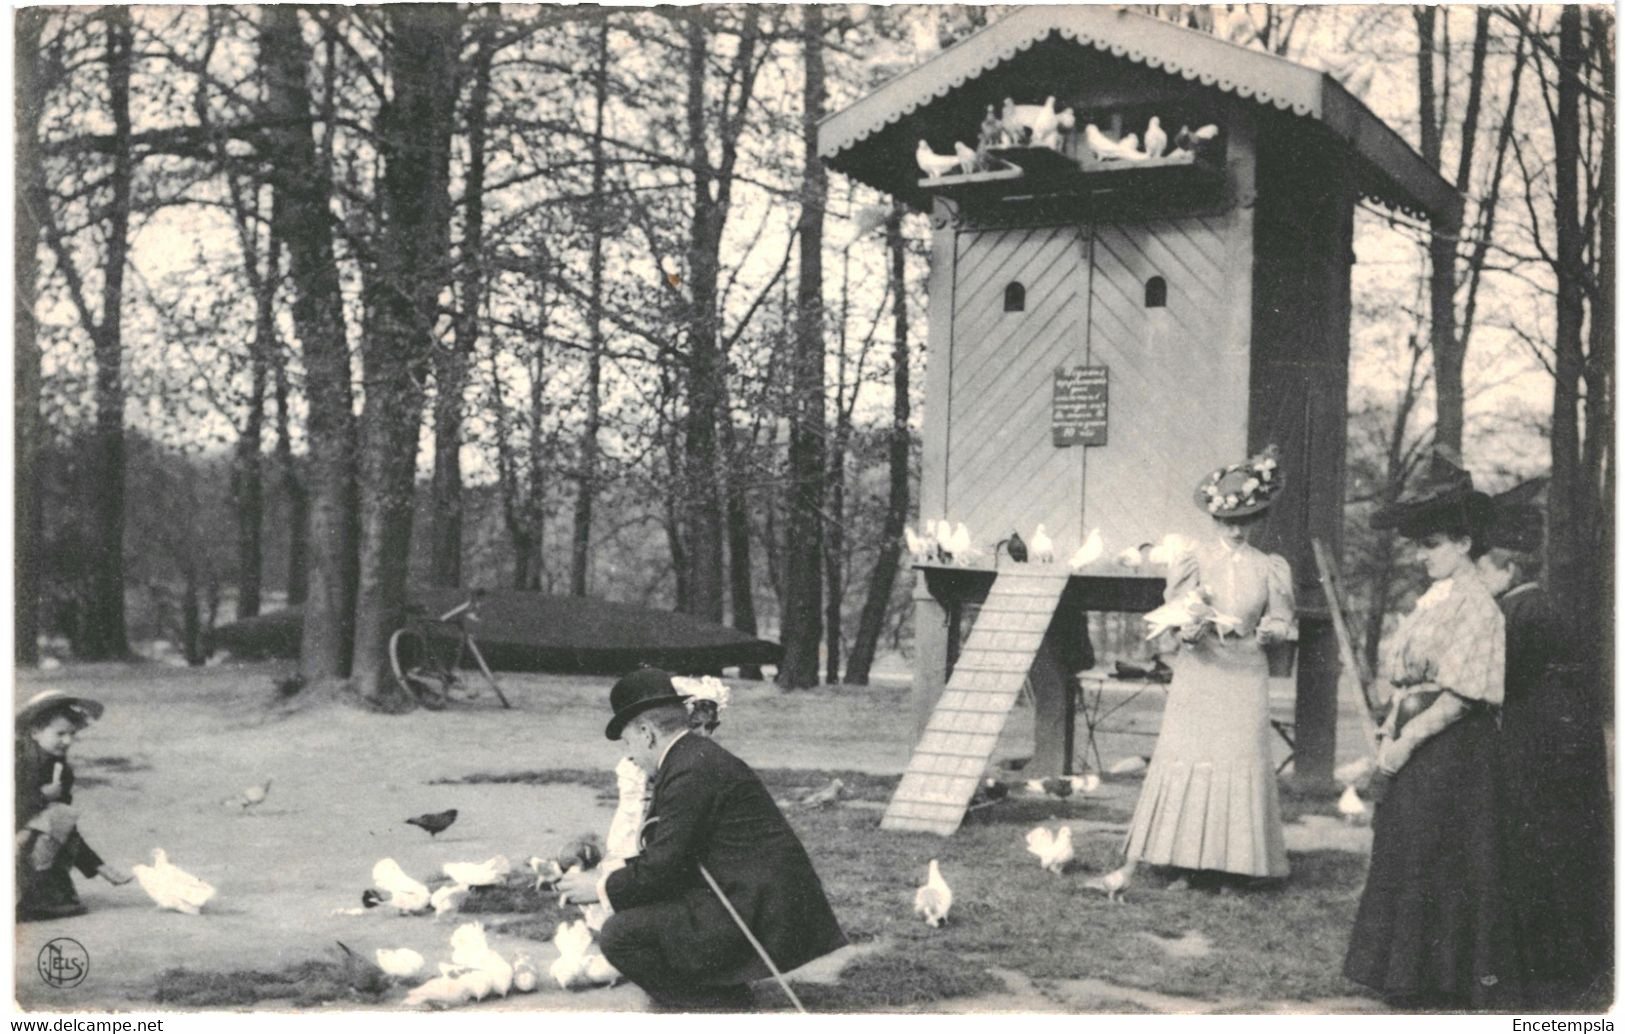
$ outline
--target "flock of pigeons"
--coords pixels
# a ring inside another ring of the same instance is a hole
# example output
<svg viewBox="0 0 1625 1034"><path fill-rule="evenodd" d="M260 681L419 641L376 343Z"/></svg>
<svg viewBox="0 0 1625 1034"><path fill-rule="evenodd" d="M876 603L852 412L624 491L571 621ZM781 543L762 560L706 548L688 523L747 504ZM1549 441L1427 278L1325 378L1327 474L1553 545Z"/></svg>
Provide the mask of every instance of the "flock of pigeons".
<svg viewBox="0 0 1625 1034"><path fill-rule="evenodd" d="M963 521L954 524L944 518L923 524L924 534L918 533L911 527L904 528L905 546L916 564L954 564L960 566L974 566L986 553L973 544L971 533ZM1116 563L1124 568L1137 569L1149 565L1171 566L1179 557L1195 549L1196 543L1185 535L1170 532L1157 544L1147 542L1126 548L1116 555ZM1002 549L1014 562L1047 564L1055 562L1056 546L1044 523L1039 523L1034 531L1031 543L1025 542L1017 531L994 545L995 558ZM1105 554L1106 544L1099 528L1094 528L1068 559L1069 567L1076 572L1094 564Z"/></svg>
<svg viewBox="0 0 1625 1034"><path fill-rule="evenodd" d="M1001 115L989 104L979 130L978 145L974 148L955 140L953 154L937 154L923 138L917 142L916 165L930 179L955 173L967 175L994 167L993 150L1014 147L1041 147L1059 151L1063 132L1074 129L1077 119L1071 107L1057 112L1053 95L1041 105L1017 104L1007 97ZM1210 123L1193 130L1184 125L1170 138L1158 115L1149 117L1142 142L1138 134L1130 133L1115 141L1091 122L1084 126L1084 139L1096 162L1133 162L1164 158L1189 158L1211 145L1218 139L1219 127Z"/></svg>

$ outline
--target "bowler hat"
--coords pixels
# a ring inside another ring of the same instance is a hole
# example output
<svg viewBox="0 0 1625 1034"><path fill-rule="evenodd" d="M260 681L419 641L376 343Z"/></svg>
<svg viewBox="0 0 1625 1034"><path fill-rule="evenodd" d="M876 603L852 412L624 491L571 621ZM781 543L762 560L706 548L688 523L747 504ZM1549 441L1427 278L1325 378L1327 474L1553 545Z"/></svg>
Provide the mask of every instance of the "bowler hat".
<svg viewBox="0 0 1625 1034"><path fill-rule="evenodd" d="M1380 508L1371 516L1371 527L1377 530L1396 529L1407 538L1420 538L1433 531L1454 526L1465 526L1474 533L1475 540L1482 533L1490 514L1490 500L1486 494L1474 489L1471 474L1463 467L1458 454L1444 448L1435 448L1424 471L1410 483L1393 503Z"/></svg>
<svg viewBox="0 0 1625 1034"><path fill-rule="evenodd" d="M1533 504L1506 503L1496 498L1492 506L1484 545L1488 548L1502 548L1518 553L1535 554L1541 551L1544 539L1544 523L1542 511Z"/></svg>
<svg viewBox="0 0 1625 1034"><path fill-rule="evenodd" d="M626 724L637 715L656 707L682 704L685 698L677 692L668 673L652 667L643 667L623 676L610 690L610 704L614 713L606 728L606 737L611 740L618 740Z"/></svg>
<svg viewBox="0 0 1625 1034"><path fill-rule="evenodd" d="M60 712L69 714L82 725L100 718L105 708L99 701L71 695L59 690L46 690L36 694L23 704L15 716L14 725L15 730L28 730L43 716Z"/></svg>

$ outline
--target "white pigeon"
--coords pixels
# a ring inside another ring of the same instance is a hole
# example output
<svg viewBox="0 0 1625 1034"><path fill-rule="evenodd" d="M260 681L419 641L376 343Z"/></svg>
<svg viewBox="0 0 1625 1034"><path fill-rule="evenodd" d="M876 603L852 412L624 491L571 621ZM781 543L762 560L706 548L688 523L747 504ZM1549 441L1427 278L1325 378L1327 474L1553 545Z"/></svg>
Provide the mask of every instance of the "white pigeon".
<svg viewBox="0 0 1625 1034"><path fill-rule="evenodd" d="M456 983L467 992L471 1000L481 1000L495 994L497 989L497 977L492 972L477 968L469 968L455 978Z"/></svg>
<svg viewBox="0 0 1625 1034"><path fill-rule="evenodd" d="M1101 782L1099 774L1094 772L1090 772L1080 776L1076 775L1067 777L1074 793L1092 793L1099 789Z"/></svg>
<svg viewBox="0 0 1625 1034"><path fill-rule="evenodd" d="M539 975L534 963L528 954L521 953L513 960L513 987L515 991L522 993L529 993L534 991L538 988Z"/></svg>
<svg viewBox="0 0 1625 1034"><path fill-rule="evenodd" d="M562 989L568 990L586 986L585 975L587 956L592 943L592 935L584 919L571 922L561 922L557 925L553 943L560 956L550 966L550 974Z"/></svg>
<svg viewBox="0 0 1625 1034"><path fill-rule="evenodd" d="M499 883L507 876L511 869L510 861L504 855L496 855L482 863L448 862L441 867L444 874L455 882L468 887L487 886Z"/></svg>
<svg viewBox="0 0 1625 1034"><path fill-rule="evenodd" d="M1101 557L1105 548L1100 529L1094 528L1069 560L1069 566L1076 571L1093 563Z"/></svg>
<svg viewBox="0 0 1625 1034"><path fill-rule="evenodd" d="M172 865L163 849L155 848L153 852L153 866L134 865L131 870L139 885L160 908L198 916L202 907L215 896L216 890L212 885Z"/></svg>
<svg viewBox="0 0 1625 1034"><path fill-rule="evenodd" d="M1193 136L1195 140L1203 142L1211 141L1217 138L1219 134L1219 127L1215 124L1206 124L1194 131Z"/></svg>
<svg viewBox="0 0 1625 1034"><path fill-rule="evenodd" d="M1159 158L1163 156L1168 142L1167 132L1161 127L1159 116L1152 116L1149 120L1144 136L1145 152L1149 158Z"/></svg>
<svg viewBox="0 0 1625 1034"><path fill-rule="evenodd" d="M968 558L971 552L972 541L970 533L965 523L961 521L956 525L951 534L948 547L950 553L959 558Z"/></svg>
<svg viewBox="0 0 1625 1034"><path fill-rule="evenodd" d="M1149 563L1167 566L1171 566L1182 556L1195 550L1196 542L1187 536L1177 533L1167 533L1156 546L1152 547L1147 557Z"/></svg>
<svg viewBox="0 0 1625 1034"><path fill-rule="evenodd" d="M1140 148L1138 135L1130 132L1118 141L1118 146L1121 158L1134 161L1146 160L1149 156Z"/></svg>
<svg viewBox="0 0 1625 1034"><path fill-rule="evenodd" d="M1220 636L1235 632L1241 623L1239 619L1215 610L1199 589L1190 591L1143 616L1147 627L1146 639L1152 639L1167 631L1192 625L1212 624Z"/></svg>
<svg viewBox="0 0 1625 1034"><path fill-rule="evenodd" d="M440 887L431 894L429 903L438 918L457 913L470 894L469 887L458 882Z"/></svg>
<svg viewBox="0 0 1625 1034"><path fill-rule="evenodd" d="M483 959L489 948L483 924L477 920L459 925L453 932L450 938L450 942L453 949L452 962L455 966L466 967L476 966Z"/></svg>
<svg viewBox="0 0 1625 1034"><path fill-rule="evenodd" d="M1045 793L1043 781L1038 779L1034 779L1025 781L1024 786L1025 790L1034 794L1041 794Z"/></svg>
<svg viewBox="0 0 1625 1034"><path fill-rule="evenodd" d="M957 155L939 155L933 151L925 140L921 139L918 143L916 153L916 162L921 171L931 178L939 178L959 167L960 161Z"/></svg>
<svg viewBox="0 0 1625 1034"><path fill-rule="evenodd" d="M922 539L911 527L905 526L904 533L905 545L911 557L916 563L924 559L927 546L926 540Z"/></svg>
<svg viewBox="0 0 1625 1034"><path fill-rule="evenodd" d="M409 948L393 949L378 948L375 952L375 962L387 975L400 979L410 978L419 973L425 964L425 960L421 954Z"/></svg>
<svg viewBox="0 0 1625 1034"><path fill-rule="evenodd" d="M955 140L954 147L955 155L962 173L968 175L977 171L978 157L978 152L962 142Z"/></svg>
<svg viewBox="0 0 1625 1034"><path fill-rule="evenodd" d="M940 519L935 522L933 533L937 555L936 559L944 561L951 552L951 541L953 534L953 526L945 519Z"/></svg>
<svg viewBox="0 0 1625 1034"><path fill-rule="evenodd" d="M1116 562L1121 566L1133 569L1141 567L1144 562L1144 546L1132 546L1124 549L1116 556Z"/></svg>
<svg viewBox="0 0 1625 1034"><path fill-rule="evenodd" d="M1351 784L1346 786L1338 801L1338 811L1349 825L1362 824L1366 819L1368 815L1367 807L1354 786Z"/></svg>
<svg viewBox="0 0 1625 1034"><path fill-rule="evenodd" d="M402 1003L409 1007L424 1005L434 1008L444 1008L473 1000L477 995L459 979L442 975L431 979L409 991Z"/></svg>
<svg viewBox="0 0 1625 1034"><path fill-rule="evenodd" d="M1097 158L1102 161L1142 159L1146 156L1138 151L1138 137L1134 134L1130 134L1115 142L1091 123L1085 125L1085 139L1088 145Z"/></svg>
<svg viewBox="0 0 1625 1034"><path fill-rule="evenodd" d="M245 788L237 797L229 799L224 803L237 806L245 811L263 803L268 795L272 780L267 778L263 783Z"/></svg>
<svg viewBox="0 0 1625 1034"><path fill-rule="evenodd" d="M925 919L929 926L938 927L945 921L952 906L953 892L941 874L938 861L932 858L928 865L927 882L917 889L914 902L914 911Z"/></svg>
<svg viewBox="0 0 1625 1034"><path fill-rule="evenodd" d="M527 860L526 865L535 875L534 889L541 890L550 883L556 882L563 875L563 871L555 859L545 859L539 856L532 856Z"/></svg>
<svg viewBox="0 0 1625 1034"><path fill-rule="evenodd" d="M506 997L512 989L516 970L500 953L493 949L486 952L474 968L488 975L492 982L492 992L501 997Z"/></svg>
<svg viewBox="0 0 1625 1034"><path fill-rule="evenodd" d="M1128 869L1125 867L1106 874L1102 876L1085 881L1084 886L1088 889L1098 890L1106 894L1109 901L1113 903L1121 903L1121 895L1128 882Z"/></svg>
<svg viewBox="0 0 1625 1034"><path fill-rule="evenodd" d="M1018 145L1048 146L1039 142L1040 137L1054 134L1058 116L1054 106L1056 99L1050 95L1042 105L1021 105L1008 98L1004 101L1003 122L1006 130Z"/></svg>
<svg viewBox="0 0 1625 1034"><path fill-rule="evenodd" d="M387 903L401 911L418 911L429 907L431 898L428 887L407 875L392 858L385 858L376 863L372 871L373 885L388 895Z"/></svg>
<svg viewBox="0 0 1625 1034"><path fill-rule="evenodd" d="M1063 825L1054 834L1045 826L1036 827L1026 835L1027 850L1038 857L1042 868L1057 875L1062 875L1065 867L1074 857L1074 852L1070 827Z"/></svg>
<svg viewBox="0 0 1625 1034"><path fill-rule="evenodd" d="M1033 145L1059 150L1061 141L1060 137L1061 131L1074 129L1075 123L1075 115L1072 107L1057 113L1053 123L1048 125L1040 132L1035 132Z"/></svg>
<svg viewBox="0 0 1625 1034"><path fill-rule="evenodd" d="M1035 530L1030 546L1031 560L1042 563L1052 563L1054 559L1054 542L1047 533L1045 525L1040 522Z"/></svg>
<svg viewBox="0 0 1625 1034"><path fill-rule="evenodd" d="M1149 759L1140 755L1132 755L1118 760L1109 765L1106 770L1108 774L1117 775L1126 775L1136 773L1144 770L1148 767Z"/></svg>

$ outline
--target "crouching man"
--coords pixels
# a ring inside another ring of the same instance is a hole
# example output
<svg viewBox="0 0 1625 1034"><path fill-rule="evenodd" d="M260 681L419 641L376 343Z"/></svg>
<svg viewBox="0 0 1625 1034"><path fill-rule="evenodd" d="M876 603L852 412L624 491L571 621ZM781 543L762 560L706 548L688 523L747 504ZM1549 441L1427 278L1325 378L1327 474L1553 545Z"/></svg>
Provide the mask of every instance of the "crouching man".
<svg viewBox="0 0 1625 1034"><path fill-rule="evenodd" d="M602 902L612 913L601 930L600 945L607 960L663 1008L688 1011L746 1010L752 1001L747 984L771 973L701 873L707 871L782 974L846 944L807 852L752 769L711 739L690 733L684 701L665 672L645 667L624 677L611 689L608 739L625 741L632 756L650 775L652 798L644 829L642 851L613 872L566 875L558 890L571 903Z"/></svg>

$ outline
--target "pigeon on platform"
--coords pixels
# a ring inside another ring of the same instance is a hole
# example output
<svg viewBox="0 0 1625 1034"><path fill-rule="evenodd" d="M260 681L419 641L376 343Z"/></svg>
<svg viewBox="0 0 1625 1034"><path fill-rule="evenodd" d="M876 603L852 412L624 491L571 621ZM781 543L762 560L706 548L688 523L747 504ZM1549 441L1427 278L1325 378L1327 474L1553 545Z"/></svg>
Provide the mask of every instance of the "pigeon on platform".
<svg viewBox="0 0 1625 1034"><path fill-rule="evenodd" d="M1121 903L1123 892L1129 884L1129 869L1125 867L1106 874L1102 876L1085 881L1085 888L1099 891L1105 894L1111 903Z"/></svg>
<svg viewBox="0 0 1625 1034"><path fill-rule="evenodd" d="M939 519L936 523L934 529L934 537L936 545L937 557L938 562L947 562L952 560L951 543L953 536L953 526L945 519Z"/></svg>
<svg viewBox="0 0 1625 1034"><path fill-rule="evenodd" d="M1078 570L1095 562L1103 555L1105 546L1100 530L1096 527L1090 533L1085 540L1069 559L1069 566L1074 570Z"/></svg>
<svg viewBox="0 0 1625 1034"><path fill-rule="evenodd" d="M1175 135L1173 141L1173 147L1169 157L1183 157L1194 152L1196 144L1195 139L1188 126L1182 125Z"/></svg>
<svg viewBox="0 0 1625 1034"><path fill-rule="evenodd" d="M430 892L424 884L407 875L393 858L385 858L376 863L372 871L373 883L379 893L374 894L375 903L386 903L401 911L414 912L429 908L431 901ZM367 904L367 895L363 894L363 904Z"/></svg>
<svg viewBox="0 0 1625 1034"><path fill-rule="evenodd" d="M1010 138L1002 120L998 116L993 105L987 105L986 114L981 124L978 137L978 147L983 150L1000 147L1008 146Z"/></svg>
<svg viewBox="0 0 1625 1034"><path fill-rule="evenodd" d="M916 161L919 168L930 178L939 178L959 167L960 161L957 155L939 155L933 151L925 140L920 139L916 151Z"/></svg>
<svg viewBox="0 0 1625 1034"><path fill-rule="evenodd" d="M421 954L409 948L393 949L378 948L375 952L375 960L380 969L389 976L399 979L408 979L418 974L426 962Z"/></svg>
<svg viewBox="0 0 1625 1034"><path fill-rule="evenodd" d="M1159 116L1151 116L1144 134L1145 152L1149 158L1159 158L1163 156L1168 140L1166 131L1161 127Z"/></svg>
<svg viewBox="0 0 1625 1034"><path fill-rule="evenodd" d="M1053 834L1047 827L1036 827L1026 835L1027 850L1038 857L1042 869L1061 876L1067 864L1075 857L1070 827L1063 825Z"/></svg>
<svg viewBox="0 0 1625 1034"><path fill-rule="evenodd" d="M1028 548L1017 532L1013 532L1008 539L1002 541L995 548L995 554L999 546L1004 546L1012 561L1019 563L1028 563L1029 553Z"/></svg>
<svg viewBox="0 0 1625 1034"><path fill-rule="evenodd" d="M1054 542L1047 533L1045 524L1041 523L1036 526L1031 545L1031 554L1034 560L1039 563L1052 563L1054 559Z"/></svg>
<svg viewBox="0 0 1625 1034"><path fill-rule="evenodd" d="M953 892L941 874L938 861L933 858L928 864L927 882L918 888L914 900L914 912L923 917L929 926L938 927L945 921L952 906Z"/></svg>
<svg viewBox="0 0 1625 1034"><path fill-rule="evenodd" d="M1143 566L1145 559L1145 552L1151 548L1150 543L1145 543L1138 546L1127 547L1117 555L1116 562L1121 566L1133 569Z"/></svg>
<svg viewBox="0 0 1625 1034"><path fill-rule="evenodd" d="M957 140L954 144L955 155L958 160L960 171L967 176L975 172L980 161L978 151Z"/></svg>
<svg viewBox="0 0 1625 1034"><path fill-rule="evenodd" d="M1345 822L1351 825L1363 824L1369 819L1369 813L1366 805L1354 786L1351 784L1346 786L1338 801L1337 807Z"/></svg>
<svg viewBox="0 0 1625 1034"><path fill-rule="evenodd" d="M1057 113L1052 121L1044 123L1040 129L1035 130L1032 142L1034 146L1044 147L1054 150L1060 150L1062 131L1074 129L1075 123L1075 115L1072 107Z"/></svg>
<svg viewBox="0 0 1625 1034"><path fill-rule="evenodd" d="M451 809L441 812L424 814L404 820L406 824L417 826L428 832L432 838L452 825L458 817L458 809Z"/></svg>
<svg viewBox="0 0 1625 1034"><path fill-rule="evenodd" d="M954 528L949 543L949 549L958 564L964 565L969 563L975 558L981 555L979 550L973 547L971 534L965 522L959 521Z"/></svg>
<svg viewBox="0 0 1625 1034"><path fill-rule="evenodd" d="M353 990L366 994L378 994L388 989L391 984L389 977L379 964L360 955L351 949L341 941L334 941L341 953L340 963L344 972L344 980Z"/></svg>
<svg viewBox="0 0 1625 1034"><path fill-rule="evenodd" d="M1124 757L1112 763L1106 770L1108 774L1117 775L1128 775L1143 771L1148 767L1151 758L1141 755Z"/></svg>
<svg viewBox="0 0 1625 1034"><path fill-rule="evenodd" d="M216 890L213 886L171 864L164 849L153 849L153 866L133 865L131 871L144 892L162 909L172 910L197 916L205 904L215 896Z"/></svg>
<svg viewBox="0 0 1625 1034"><path fill-rule="evenodd" d="M1166 566L1171 566L1181 557L1195 550L1197 543L1187 536L1176 532L1165 535L1156 546L1152 547L1147 558L1150 563Z"/></svg>
<svg viewBox="0 0 1625 1034"><path fill-rule="evenodd" d="M1053 135L1057 122L1058 114L1055 109L1055 98L1049 95L1043 105L1019 105L1007 97L1003 111L1003 125L1012 140L1016 145L1049 146L1040 142L1040 138Z"/></svg>
<svg viewBox="0 0 1625 1034"><path fill-rule="evenodd" d="M1123 160L1143 160L1148 156L1139 150L1139 143L1137 135L1131 133L1116 141L1112 140L1099 130L1093 123L1085 125L1085 141L1097 158L1102 161Z"/></svg>
<svg viewBox="0 0 1625 1034"><path fill-rule="evenodd" d="M927 540L921 538L911 527L905 526L904 533L905 544L910 557L916 563L923 562L928 546Z"/></svg>

